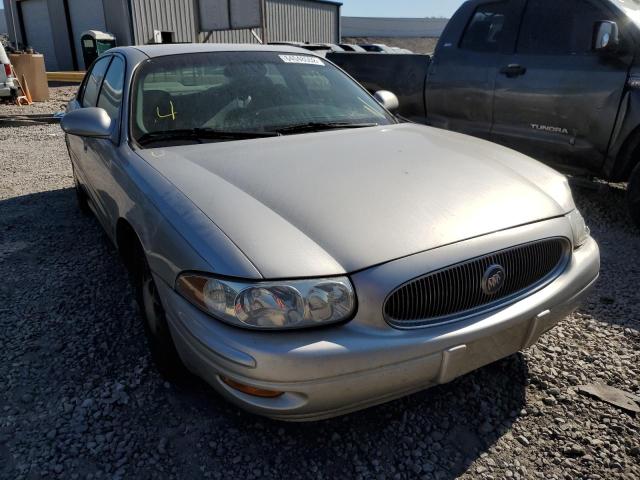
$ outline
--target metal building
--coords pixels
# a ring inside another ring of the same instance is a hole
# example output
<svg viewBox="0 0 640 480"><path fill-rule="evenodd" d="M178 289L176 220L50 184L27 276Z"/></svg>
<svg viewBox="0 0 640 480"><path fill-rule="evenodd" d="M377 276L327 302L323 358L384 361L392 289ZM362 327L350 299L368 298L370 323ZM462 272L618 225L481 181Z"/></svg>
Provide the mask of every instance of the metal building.
<svg viewBox="0 0 640 480"><path fill-rule="evenodd" d="M449 20L441 18L384 18L362 17L342 17L342 36L348 37L440 37Z"/></svg>
<svg viewBox="0 0 640 480"><path fill-rule="evenodd" d="M258 43L251 30L236 30L200 32L198 17L198 0L3 0L10 39L44 54L46 66L49 71L83 69L84 65L80 40L81 33L88 30L99 30L112 33L116 36L118 45L181 42L238 43ZM341 3L327 0L265 0L265 33L261 28L255 29L255 33L266 41L291 41L331 43L338 43L340 39L340 15Z"/></svg>

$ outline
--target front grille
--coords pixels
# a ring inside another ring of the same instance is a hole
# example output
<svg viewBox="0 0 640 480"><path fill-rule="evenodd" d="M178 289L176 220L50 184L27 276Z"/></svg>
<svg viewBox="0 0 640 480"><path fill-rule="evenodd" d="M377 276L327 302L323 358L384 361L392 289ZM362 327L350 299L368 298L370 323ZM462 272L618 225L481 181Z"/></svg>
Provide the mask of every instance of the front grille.
<svg viewBox="0 0 640 480"><path fill-rule="evenodd" d="M570 242L563 238L551 238L502 250L436 271L415 279L398 288L387 299L384 306L384 312L388 323L399 328L413 328L434 325L460 319L505 305L550 283L563 271L570 257L571 251ZM495 291L488 287L487 275L501 269L498 267L502 267L503 280L500 288Z"/></svg>

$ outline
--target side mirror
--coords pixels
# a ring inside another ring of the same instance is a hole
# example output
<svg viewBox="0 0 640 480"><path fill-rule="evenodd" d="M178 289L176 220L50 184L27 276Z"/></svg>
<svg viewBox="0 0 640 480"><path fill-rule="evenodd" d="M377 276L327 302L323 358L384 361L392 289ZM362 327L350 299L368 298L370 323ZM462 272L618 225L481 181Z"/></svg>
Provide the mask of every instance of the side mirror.
<svg viewBox="0 0 640 480"><path fill-rule="evenodd" d="M594 51L599 52L615 52L620 45L619 30L617 23L612 21L600 21L595 23L594 34Z"/></svg>
<svg viewBox="0 0 640 480"><path fill-rule="evenodd" d="M89 108L81 108L65 114L61 121L61 126L64 132L68 134L84 137L101 138L110 138L112 123L110 118L105 110L100 108L91 107Z"/></svg>
<svg viewBox="0 0 640 480"><path fill-rule="evenodd" d="M388 110L392 112L399 108L399 101L397 96L393 93L389 91L383 90L375 92L374 97L380 104Z"/></svg>

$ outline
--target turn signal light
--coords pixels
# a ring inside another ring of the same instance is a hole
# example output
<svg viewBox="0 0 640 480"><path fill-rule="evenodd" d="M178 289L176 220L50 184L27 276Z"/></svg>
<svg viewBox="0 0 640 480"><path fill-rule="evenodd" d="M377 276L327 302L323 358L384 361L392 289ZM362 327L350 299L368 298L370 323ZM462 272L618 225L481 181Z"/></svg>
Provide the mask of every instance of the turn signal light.
<svg viewBox="0 0 640 480"><path fill-rule="evenodd" d="M232 388L246 394L253 396L264 398L276 398L284 394L284 392L281 392L266 390L246 385L238 382L227 377L221 376L221 380L226 384Z"/></svg>

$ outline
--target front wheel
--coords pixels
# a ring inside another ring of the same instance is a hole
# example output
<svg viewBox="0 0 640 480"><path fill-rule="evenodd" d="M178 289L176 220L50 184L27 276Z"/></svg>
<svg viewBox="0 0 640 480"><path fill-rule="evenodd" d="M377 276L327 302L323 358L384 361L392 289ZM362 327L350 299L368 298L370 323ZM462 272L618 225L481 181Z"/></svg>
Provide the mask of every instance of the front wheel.
<svg viewBox="0 0 640 480"><path fill-rule="evenodd" d="M640 163L634 170L632 174L628 185L627 198L629 212L636 225L640 228Z"/></svg>
<svg viewBox="0 0 640 480"><path fill-rule="evenodd" d="M161 302L160 296L146 259L142 257L139 261L140 265L135 280L138 300L144 321L144 328L153 360L159 372L168 380L178 382L185 380L188 376L187 370L179 356L171 335L164 308Z"/></svg>

